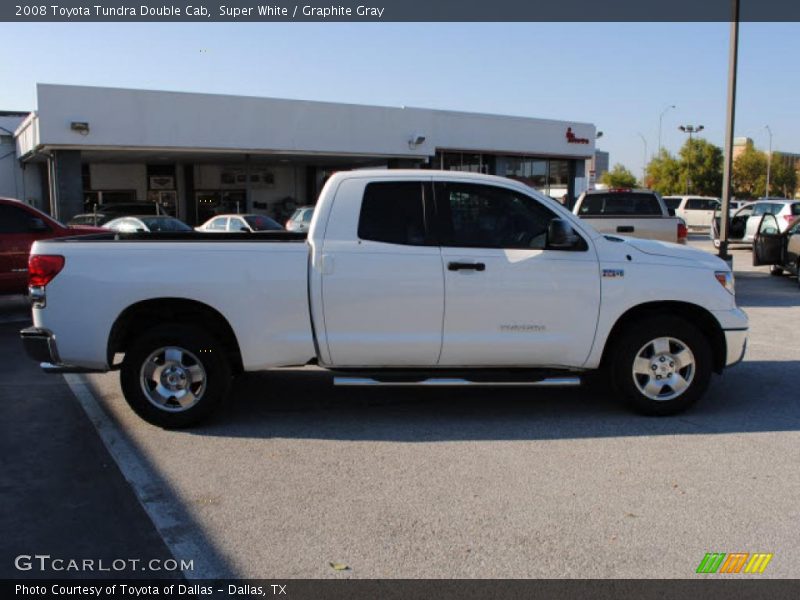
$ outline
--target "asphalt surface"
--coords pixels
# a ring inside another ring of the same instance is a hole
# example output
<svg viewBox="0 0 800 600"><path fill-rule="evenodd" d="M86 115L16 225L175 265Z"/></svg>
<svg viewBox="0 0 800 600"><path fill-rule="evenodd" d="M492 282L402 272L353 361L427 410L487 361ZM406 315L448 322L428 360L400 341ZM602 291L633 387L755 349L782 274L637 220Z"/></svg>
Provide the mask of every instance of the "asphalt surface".
<svg viewBox="0 0 800 600"><path fill-rule="evenodd" d="M769 552L775 555L762 577L799 577L800 460L800 342L795 325L800 318L800 292L794 279L770 276L765 268L749 268L750 251L734 250L738 301L751 317L751 339L745 362L713 380L707 396L689 412L669 419L634 416L611 399L586 390L332 388L330 375L318 370L282 370L237 379L231 399L211 423L188 431L164 431L139 420L123 402L116 373L84 378L111 426L125 438L152 475L149 492L168 497L184 520L177 528L201 534L202 553L215 554L233 576L284 578L561 578L688 578L707 552ZM334 570L329 563L347 565L347 570ZM700 239L692 243L714 250Z"/></svg>
<svg viewBox="0 0 800 600"><path fill-rule="evenodd" d="M31 578L182 577L182 572L156 573L126 559L163 561L151 566L160 568L172 555L135 496L62 377L43 375L36 364L24 355L18 331L29 324L29 307L24 297L0 297L0 462L0 578ZM15 568L15 558L21 555L45 555L55 559L94 561L88 570L68 570L68 563L51 563L50 559L22 559L21 566L32 565L28 571Z"/></svg>

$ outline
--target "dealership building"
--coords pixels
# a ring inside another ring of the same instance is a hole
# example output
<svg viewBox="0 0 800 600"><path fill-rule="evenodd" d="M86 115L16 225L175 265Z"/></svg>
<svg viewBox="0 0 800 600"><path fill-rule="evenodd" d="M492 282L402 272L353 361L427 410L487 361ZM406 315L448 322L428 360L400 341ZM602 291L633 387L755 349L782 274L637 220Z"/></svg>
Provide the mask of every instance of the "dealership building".
<svg viewBox="0 0 800 600"><path fill-rule="evenodd" d="M29 114L7 113L5 136L13 134L11 167L0 171L0 194L18 197L64 220L108 203L153 202L190 224L201 223L214 214L226 212L255 212L283 219L297 206L313 204L325 180L335 171L365 168L430 168L488 173L514 178L558 199L573 199L588 186L586 160L595 157L595 126L589 123L402 107L385 107L267 98L42 84L37 86L37 109Z"/></svg>

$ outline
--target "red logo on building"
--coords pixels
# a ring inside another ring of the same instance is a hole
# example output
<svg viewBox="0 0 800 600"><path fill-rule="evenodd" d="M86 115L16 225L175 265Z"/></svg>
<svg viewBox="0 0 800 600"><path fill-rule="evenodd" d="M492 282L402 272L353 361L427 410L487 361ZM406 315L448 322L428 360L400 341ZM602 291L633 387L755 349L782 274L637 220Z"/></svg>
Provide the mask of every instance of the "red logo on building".
<svg viewBox="0 0 800 600"><path fill-rule="evenodd" d="M589 144L589 139L585 138L580 138L575 135L571 127L568 127L566 134L566 138L568 143L579 144Z"/></svg>

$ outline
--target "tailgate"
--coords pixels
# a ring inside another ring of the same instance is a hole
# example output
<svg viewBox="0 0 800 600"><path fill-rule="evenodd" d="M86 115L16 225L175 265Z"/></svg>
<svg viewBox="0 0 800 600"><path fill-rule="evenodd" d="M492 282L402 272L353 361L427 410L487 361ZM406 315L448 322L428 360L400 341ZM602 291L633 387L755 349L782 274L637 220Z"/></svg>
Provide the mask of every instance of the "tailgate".
<svg viewBox="0 0 800 600"><path fill-rule="evenodd" d="M600 217L588 216L581 218L599 232L606 234L615 234L645 239L652 239L671 242L677 242L678 219L674 217Z"/></svg>

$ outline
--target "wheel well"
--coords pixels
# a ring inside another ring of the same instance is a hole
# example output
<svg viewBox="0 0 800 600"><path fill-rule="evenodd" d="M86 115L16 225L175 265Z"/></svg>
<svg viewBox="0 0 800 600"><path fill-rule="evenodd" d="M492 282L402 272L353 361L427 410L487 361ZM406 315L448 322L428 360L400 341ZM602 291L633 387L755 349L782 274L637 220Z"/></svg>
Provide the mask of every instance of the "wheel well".
<svg viewBox="0 0 800 600"><path fill-rule="evenodd" d="M238 373L243 370L241 354L237 339L228 321L217 311L211 307L198 301L176 298L161 298L139 302L128 307L119 315L111 329L108 346L108 364L112 366L114 354L126 352L136 335L163 323L193 325L201 327L219 341L227 355L232 373Z"/></svg>
<svg viewBox="0 0 800 600"><path fill-rule="evenodd" d="M724 369L727 349L724 332L715 317L706 309L695 304L672 301L646 303L635 306L620 316L614 325L608 337L601 361L601 367L606 366L608 360L613 354L614 345L624 331L635 324L639 320L646 317L667 315L681 317L698 327L706 334L711 344L713 359L713 370L719 374Z"/></svg>

